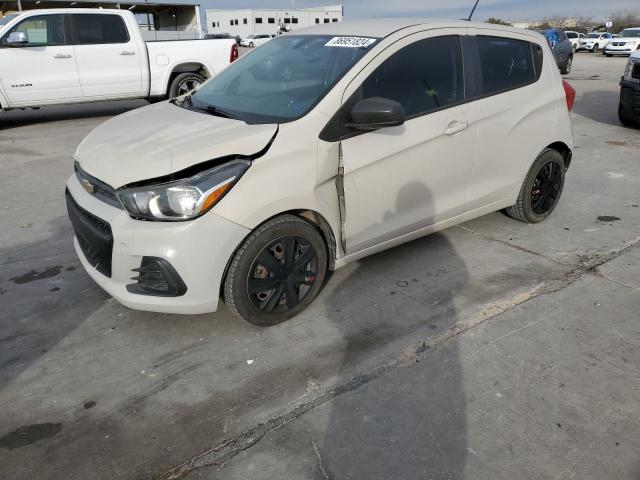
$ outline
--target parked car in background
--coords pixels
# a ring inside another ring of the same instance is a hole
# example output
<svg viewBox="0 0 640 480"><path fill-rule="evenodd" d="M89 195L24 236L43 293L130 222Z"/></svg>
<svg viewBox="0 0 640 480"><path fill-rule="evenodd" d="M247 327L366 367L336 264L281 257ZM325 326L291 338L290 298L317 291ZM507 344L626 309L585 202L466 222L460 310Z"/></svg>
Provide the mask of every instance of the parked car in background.
<svg viewBox="0 0 640 480"><path fill-rule="evenodd" d="M640 49L640 27L635 28L624 29L620 34L618 38L614 40L606 46L604 52L606 56L610 57L614 55L630 55L634 52Z"/></svg>
<svg viewBox="0 0 640 480"><path fill-rule="evenodd" d="M570 74L572 67L574 50L571 42L563 30L557 29L549 29L547 30L539 30L539 33L545 36L553 52L558 67L562 74Z"/></svg>
<svg viewBox="0 0 640 480"><path fill-rule="evenodd" d="M547 42L536 32L482 23L409 19L349 21L316 26L278 37L240 59L189 96L139 109L108 120L87 136L77 149L75 172L68 180L66 196L76 252L89 275L112 296L130 308L173 313L205 313L217 310L221 295L230 311L258 326L274 325L302 312L320 293L329 271L370 255L503 208L514 219L532 224L544 221L559 204L574 146L570 114L576 93L561 77ZM259 75L271 65L282 65L303 48L309 67L294 68L286 77Z"/></svg>
<svg viewBox="0 0 640 480"><path fill-rule="evenodd" d="M576 51L589 51L595 53L599 53L600 49L604 49L612 40L613 38L612 34L605 32L592 32L587 34L580 42L578 47Z"/></svg>
<svg viewBox="0 0 640 480"><path fill-rule="evenodd" d="M574 53L576 51L579 45L580 40L584 35L574 31L565 31L565 33L570 42L571 42Z"/></svg>
<svg viewBox="0 0 640 480"><path fill-rule="evenodd" d="M29 10L9 17L0 28L0 108L4 110L19 108L131 98L160 98L173 97L188 92L225 68L238 57L237 46L233 40L193 40L144 42L134 14L127 10L89 9L49 9L45 10Z"/></svg>
<svg viewBox="0 0 640 480"><path fill-rule="evenodd" d="M619 110L619 118L622 124L626 126L640 126L640 50L636 50L629 58L626 68L620 83L621 87Z"/></svg>
<svg viewBox="0 0 640 480"><path fill-rule="evenodd" d="M275 37L275 35L263 34L259 34L257 35L251 35L246 38L241 40L240 45L244 47L248 47L253 48L262 45L270 40Z"/></svg>

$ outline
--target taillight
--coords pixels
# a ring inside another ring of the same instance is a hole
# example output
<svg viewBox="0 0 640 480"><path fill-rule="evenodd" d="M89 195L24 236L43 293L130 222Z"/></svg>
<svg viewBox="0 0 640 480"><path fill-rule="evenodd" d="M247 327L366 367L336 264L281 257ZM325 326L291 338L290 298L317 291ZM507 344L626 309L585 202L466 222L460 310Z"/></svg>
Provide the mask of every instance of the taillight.
<svg viewBox="0 0 640 480"><path fill-rule="evenodd" d="M565 92L567 107L569 111L572 111L575 102L576 96L576 92L574 88L565 80L563 80L563 87Z"/></svg>
<svg viewBox="0 0 640 480"><path fill-rule="evenodd" d="M239 58L239 54L238 47L236 43L234 43L231 48L230 61L230 63L232 63Z"/></svg>

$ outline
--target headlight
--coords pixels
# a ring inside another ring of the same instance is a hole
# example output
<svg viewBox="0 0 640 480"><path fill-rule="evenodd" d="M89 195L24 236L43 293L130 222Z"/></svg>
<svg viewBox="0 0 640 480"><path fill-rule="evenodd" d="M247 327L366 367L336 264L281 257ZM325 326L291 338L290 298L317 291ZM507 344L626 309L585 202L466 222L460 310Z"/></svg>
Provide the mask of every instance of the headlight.
<svg viewBox="0 0 640 480"><path fill-rule="evenodd" d="M628 62L623 76L624 80L633 82L638 83L640 83L640 79L636 78L633 77L632 74L634 67L635 64L640 62L640 58L636 57L630 57Z"/></svg>
<svg viewBox="0 0 640 480"><path fill-rule="evenodd" d="M236 160L199 173L189 178L161 184L125 189L117 192L120 201L132 217L143 219L167 221L181 221L194 219L210 210L232 187L248 169L252 162L241 160Z"/></svg>

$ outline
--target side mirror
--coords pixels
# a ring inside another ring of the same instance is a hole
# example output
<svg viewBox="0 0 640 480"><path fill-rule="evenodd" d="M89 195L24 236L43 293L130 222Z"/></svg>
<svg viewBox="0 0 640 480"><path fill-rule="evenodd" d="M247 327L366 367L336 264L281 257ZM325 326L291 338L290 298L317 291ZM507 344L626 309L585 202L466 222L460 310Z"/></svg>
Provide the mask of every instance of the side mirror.
<svg viewBox="0 0 640 480"><path fill-rule="evenodd" d="M11 32L6 40L6 44L12 46L22 46L27 44L28 40L27 36L25 32Z"/></svg>
<svg viewBox="0 0 640 480"><path fill-rule="evenodd" d="M383 128L399 126L404 124L406 119L406 114L404 109L400 103L390 99L379 97L372 97L358 102L352 109L350 113L351 117L351 122L347 123L346 126L355 130L370 131Z"/></svg>

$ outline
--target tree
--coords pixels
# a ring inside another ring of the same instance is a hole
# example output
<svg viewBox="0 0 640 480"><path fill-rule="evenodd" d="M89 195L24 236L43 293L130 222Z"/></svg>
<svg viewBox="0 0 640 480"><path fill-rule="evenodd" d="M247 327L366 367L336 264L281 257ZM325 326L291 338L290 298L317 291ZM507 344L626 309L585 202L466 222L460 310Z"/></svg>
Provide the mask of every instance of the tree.
<svg viewBox="0 0 640 480"><path fill-rule="evenodd" d="M486 19L486 23L493 24L509 26L512 26L512 24L501 19L500 18L490 17L487 21Z"/></svg>
<svg viewBox="0 0 640 480"><path fill-rule="evenodd" d="M640 12L624 11L619 11L613 14L609 17L613 25L609 30L616 33L628 28L636 27L640 27Z"/></svg>

